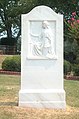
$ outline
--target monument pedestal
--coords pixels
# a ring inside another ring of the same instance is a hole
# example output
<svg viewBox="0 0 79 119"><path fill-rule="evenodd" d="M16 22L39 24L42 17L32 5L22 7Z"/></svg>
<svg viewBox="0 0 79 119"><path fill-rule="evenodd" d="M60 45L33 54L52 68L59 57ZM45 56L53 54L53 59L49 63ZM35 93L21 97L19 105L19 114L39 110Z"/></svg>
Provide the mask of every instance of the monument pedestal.
<svg viewBox="0 0 79 119"><path fill-rule="evenodd" d="M19 106L28 107L43 108L65 108L66 107L65 98L65 92L66 91L62 90L57 89L59 90L47 89L28 89L26 90L20 90L19 95Z"/></svg>

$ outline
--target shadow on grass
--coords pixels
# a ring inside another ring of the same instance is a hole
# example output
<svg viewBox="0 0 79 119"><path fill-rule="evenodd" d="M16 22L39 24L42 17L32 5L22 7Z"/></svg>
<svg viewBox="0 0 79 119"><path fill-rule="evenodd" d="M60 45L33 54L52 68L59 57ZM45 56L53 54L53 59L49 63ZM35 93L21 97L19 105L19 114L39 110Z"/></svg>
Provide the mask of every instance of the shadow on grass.
<svg viewBox="0 0 79 119"><path fill-rule="evenodd" d="M18 102L0 102L0 106L18 106Z"/></svg>

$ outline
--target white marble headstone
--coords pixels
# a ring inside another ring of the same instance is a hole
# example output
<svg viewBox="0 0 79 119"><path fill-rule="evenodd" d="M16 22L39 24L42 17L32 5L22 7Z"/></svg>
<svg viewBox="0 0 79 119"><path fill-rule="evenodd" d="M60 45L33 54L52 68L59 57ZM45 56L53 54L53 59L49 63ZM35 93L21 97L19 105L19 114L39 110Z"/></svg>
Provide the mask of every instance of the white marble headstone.
<svg viewBox="0 0 79 119"><path fill-rule="evenodd" d="M66 104L65 99L65 92L63 88L63 16L55 13L52 9L46 6L37 6L39 7L35 7L32 11L27 14L23 14L22 17L22 38L21 57L21 89L19 92L19 106L42 108L65 108Z"/></svg>

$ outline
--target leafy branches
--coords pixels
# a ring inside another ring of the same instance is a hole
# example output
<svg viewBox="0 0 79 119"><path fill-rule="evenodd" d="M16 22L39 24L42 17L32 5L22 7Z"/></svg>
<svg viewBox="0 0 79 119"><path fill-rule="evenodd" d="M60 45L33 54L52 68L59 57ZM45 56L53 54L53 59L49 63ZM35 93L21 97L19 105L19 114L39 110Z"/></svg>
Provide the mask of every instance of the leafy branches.
<svg viewBox="0 0 79 119"><path fill-rule="evenodd" d="M6 34L8 38L16 37L17 40L20 35L21 33L21 15L22 13L26 13L30 11L33 7L35 5L34 2L36 0L28 0L30 1L26 0L0 0L0 33L3 33L4 31L8 34Z"/></svg>
<svg viewBox="0 0 79 119"><path fill-rule="evenodd" d="M65 23L66 26L68 31L66 35L68 35L69 38L73 40L76 40L78 43L79 45L79 19L76 13L77 12L73 12L69 20L66 20Z"/></svg>

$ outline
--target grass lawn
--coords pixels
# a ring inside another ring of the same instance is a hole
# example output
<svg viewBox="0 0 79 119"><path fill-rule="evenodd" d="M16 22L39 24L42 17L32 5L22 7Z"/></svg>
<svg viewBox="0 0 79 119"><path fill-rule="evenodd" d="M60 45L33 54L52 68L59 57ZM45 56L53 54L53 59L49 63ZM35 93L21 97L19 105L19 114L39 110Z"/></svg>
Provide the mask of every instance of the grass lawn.
<svg viewBox="0 0 79 119"><path fill-rule="evenodd" d="M67 106L65 110L49 109L42 109L26 108L16 106L18 105L18 94L20 87L20 76L3 75L0 75L0 119L79 119L79 81L71 81L65 80L65 86L66 94Z"/></svg>

